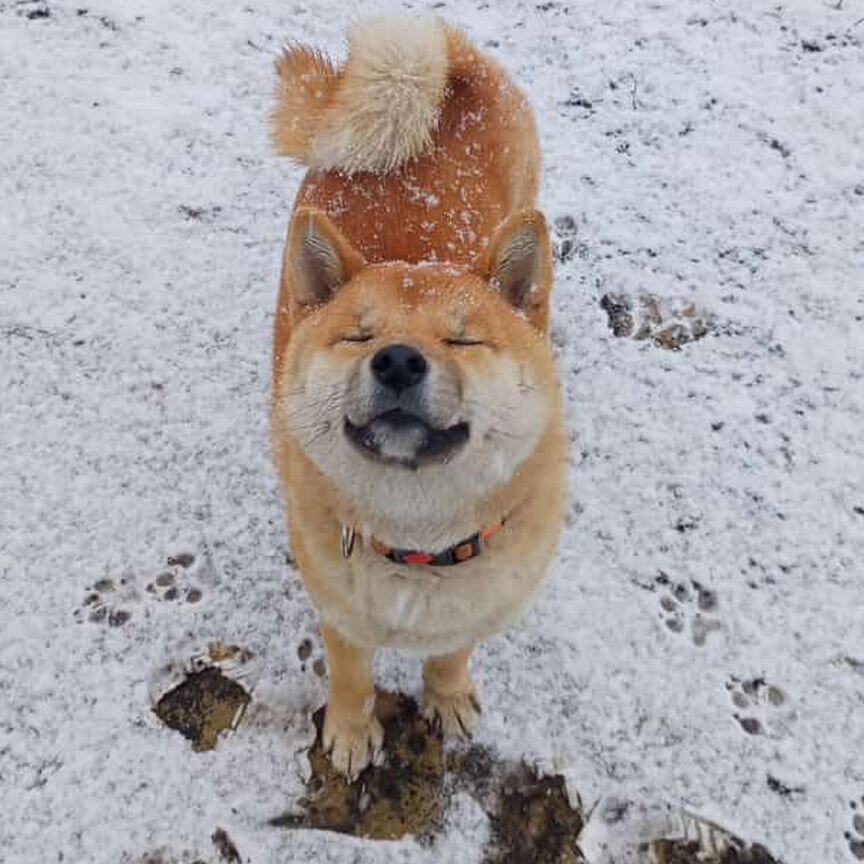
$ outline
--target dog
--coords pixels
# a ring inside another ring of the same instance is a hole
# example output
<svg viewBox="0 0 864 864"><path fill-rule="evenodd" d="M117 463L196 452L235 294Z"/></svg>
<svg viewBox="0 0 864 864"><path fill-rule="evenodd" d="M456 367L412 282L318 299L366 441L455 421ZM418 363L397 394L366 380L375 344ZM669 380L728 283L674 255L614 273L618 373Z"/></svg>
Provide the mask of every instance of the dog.
<svg viewBox="0 0 864 864"><path fill-rule="evenodd" d="M423 714L446 734L470 733L482 709L468 664L476 643L509 626L534 598L557 547L565 506L567 438L549 330L552 254L545 218L534 208L540 177L540 149L532 108L501 66L477 50L460 31L433 16L413 13L359 21L350 32L348 59L340 66L308 46L290 46L277 62L278 93L272 128L276 150L309 168L297 196L285 248L274 332L271 442L285 502L291 543L305 585L320 615L330 681L322 740L336 770L353 779L373 760L384 742L374 708L373 656L382 646L408 650L425 656Z"/></svg>

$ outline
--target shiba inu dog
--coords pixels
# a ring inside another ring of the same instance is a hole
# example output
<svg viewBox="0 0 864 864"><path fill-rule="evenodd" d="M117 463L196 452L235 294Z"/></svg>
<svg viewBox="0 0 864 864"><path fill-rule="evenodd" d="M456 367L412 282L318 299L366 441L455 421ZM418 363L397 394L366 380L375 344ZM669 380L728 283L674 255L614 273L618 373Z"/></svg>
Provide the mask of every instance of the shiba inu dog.
<svg viewBox="0 0 864 864"><path fill-rule="evenodd" d="M367 765L383 741L374 712L373 655L387 645L425 654L423 711L447 733L467 733L479 718L479 698L469 673L469 658L476 643L510 625L534 596L555 551L564 512L567 442L554 360L548 338L552 261L546 223L534 207L541 169L533 109L501 67L475 49L459 31L433 17L411 15L360 21L350 33L348 60L340 67L312 48L292 47L278 60L279 98L273 119L277 150L307 166L287 237L275 325L272 392L272 436L293 547L305 585L320 613L329 669L329 696L323 738L336 769L353 778Z"/></svg>

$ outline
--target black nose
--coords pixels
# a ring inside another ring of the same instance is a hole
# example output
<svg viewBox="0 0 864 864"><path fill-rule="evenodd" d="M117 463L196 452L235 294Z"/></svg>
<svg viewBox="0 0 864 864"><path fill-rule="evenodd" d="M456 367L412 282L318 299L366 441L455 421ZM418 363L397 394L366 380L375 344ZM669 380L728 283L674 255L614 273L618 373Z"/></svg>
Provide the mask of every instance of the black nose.
<svg viewBox="0 0 864 864"><path fill-rule="evenodd" d="M379 350L373 357L371 361L372 372L377 380L384 386L399 393L417 384L427 375L428 365L423 355L415 348L400 344L393 344Z"/></svg>

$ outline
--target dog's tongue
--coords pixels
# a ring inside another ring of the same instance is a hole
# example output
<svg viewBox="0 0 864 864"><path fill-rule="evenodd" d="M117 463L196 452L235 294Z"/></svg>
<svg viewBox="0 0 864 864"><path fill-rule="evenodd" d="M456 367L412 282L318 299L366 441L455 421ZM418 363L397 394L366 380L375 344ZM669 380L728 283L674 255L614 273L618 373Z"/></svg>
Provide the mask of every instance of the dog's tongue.
<svg viewBox="0 0 864 864"><path fill-rule="evenodd" d="M391 459L410 460L428 444L428 428L418 419L401 413L385 416L377 419L370 424L369 429L373 445L381 455Z"/></svg>

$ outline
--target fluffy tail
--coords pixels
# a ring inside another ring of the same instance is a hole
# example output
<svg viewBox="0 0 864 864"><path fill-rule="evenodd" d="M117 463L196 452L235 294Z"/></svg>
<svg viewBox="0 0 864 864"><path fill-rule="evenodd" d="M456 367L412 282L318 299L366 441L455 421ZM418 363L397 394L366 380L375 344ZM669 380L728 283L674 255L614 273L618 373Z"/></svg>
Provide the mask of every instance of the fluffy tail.
<svg viewBox="0 0 864 864"><path fill-rule="evenodd" d="M429 147L440 116L448 79L448 42L455 38L438 18L415 13L362 20L354 26L349 36L349 58L340 69L320 52L301 46L288 48L276 65L280 80L278 103L274 115L274 141L278 151L314 169L339 169L348 173L361 171L388 172Z"/></svg>

